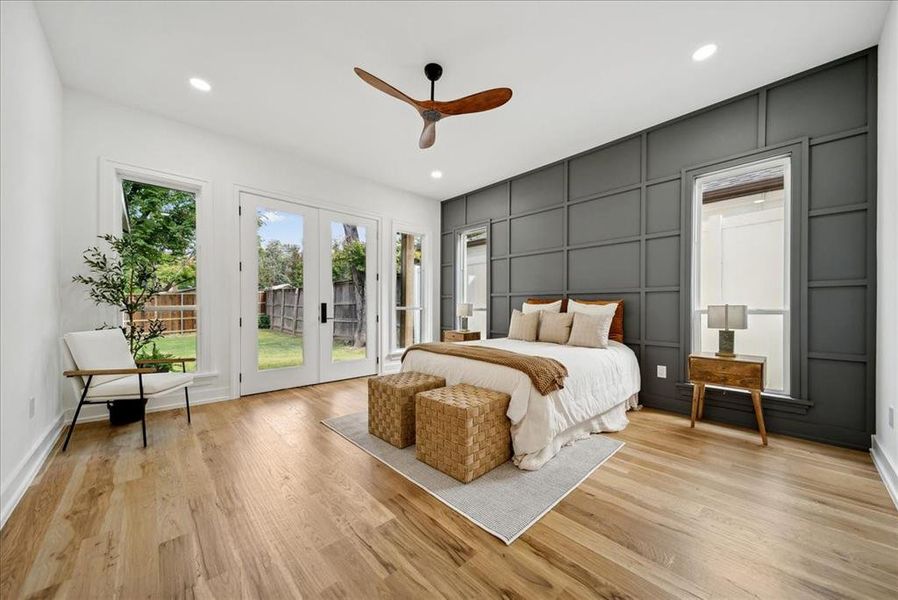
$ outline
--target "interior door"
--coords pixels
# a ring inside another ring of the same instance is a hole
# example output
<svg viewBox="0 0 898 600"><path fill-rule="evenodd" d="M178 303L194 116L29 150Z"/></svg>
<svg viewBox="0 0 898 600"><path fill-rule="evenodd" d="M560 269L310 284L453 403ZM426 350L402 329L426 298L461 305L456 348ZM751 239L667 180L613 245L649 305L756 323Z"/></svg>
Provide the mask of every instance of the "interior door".
<svg viewBox="0 0 898 600"><path fill-rule="evenodd" d="M378 234L376 221L347 214L322 210L319 213L319 244L321 255L319 276L320 304L319 310L320 332L320 381L328 381L375 374L377 367L377 272Z"/></svg>
<svg viewBox="0 0 898 600"><path fill-rule="evenodd" d="M241 369L240 382L242 395L313 384L319 382L319 256L320 252L318 210L293 203L241 192L241 266Z"/></svg>

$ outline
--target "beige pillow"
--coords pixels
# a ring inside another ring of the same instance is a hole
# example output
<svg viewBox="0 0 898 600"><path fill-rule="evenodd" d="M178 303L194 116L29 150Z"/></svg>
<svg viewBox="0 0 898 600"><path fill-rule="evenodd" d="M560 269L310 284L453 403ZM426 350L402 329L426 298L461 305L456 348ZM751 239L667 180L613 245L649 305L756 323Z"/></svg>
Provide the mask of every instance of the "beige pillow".
<svg viewBox="0 0 898 600"><path fill-rule="evenodd" d="M538 341L561 344L566 344L570 334L573 316L571 313L558 313L539 311L540 319L538 337Z"/></svg>
<svg viewBox="0 0 898 600"><path fill-rule="evenodd" d="M573 346L596 348L608 348L609 333L614 314L602 314L594 316L578 312L573 314L573 322L567 344Z"/></svg>
<svg viewBox="0 0 898 600"><path fill-rule="evenodd" d="M531 303L525 302L522 306L522 312L526 314L532 313L545 312L557 313L561 312L562 300L558 300L550 303Z"/></svg>
<svg viewBox="0 0 898 600"><path fill-rule="evenodd" d="M618 303L614 302L604 304L582 303L575 300L569 300L568 307L568 312L573 313L580 313L592 316L601 316L607 314L609 314L613 317L617 309Z"/></svg>
<svg viewBox="0 0 898 600"><path fill-rule="evenodd" d="M512 314L509 327L508 338L513 339L527 341L536 341L539 324L540 312L525 314L518 310L514 310Z"/></svg>

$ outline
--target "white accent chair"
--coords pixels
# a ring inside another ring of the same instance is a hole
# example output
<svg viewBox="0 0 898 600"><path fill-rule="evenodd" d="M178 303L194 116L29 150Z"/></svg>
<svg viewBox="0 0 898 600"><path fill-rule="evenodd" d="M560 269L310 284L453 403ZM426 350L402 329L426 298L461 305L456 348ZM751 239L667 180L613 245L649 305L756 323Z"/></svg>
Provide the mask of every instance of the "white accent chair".
<svg viewBox="0 0 898 600"><path fill-rule="evenodd" d="M188 420L190 424L190 410L188 388L193 383L194 375L186 372L186 363L196 361L192 358L177 358L134 360L123 332L118 328L70 333L64 335L64 375L69 378L80 399L62 449L66 450L82 406L86 404L107 404L113 401L132 400L141 402L142 418L143 446L147 447L145 409L147 400L184 389ZM160 372L144 365L174 364L181 363L183 372Z"/></svg>

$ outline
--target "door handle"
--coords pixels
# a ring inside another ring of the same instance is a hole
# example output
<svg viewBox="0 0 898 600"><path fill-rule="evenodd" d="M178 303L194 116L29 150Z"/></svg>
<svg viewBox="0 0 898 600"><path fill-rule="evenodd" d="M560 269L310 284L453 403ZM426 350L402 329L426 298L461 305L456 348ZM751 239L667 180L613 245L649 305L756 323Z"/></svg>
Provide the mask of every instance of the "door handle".
<svg viewBox="0 0 898 600"><path fill-rule="evenodd" d="M321 306L320 315L320 320L321 324L326 324L327 320L328 320L327 313L327 304L326 302L322 302L320 306Z"/></svg>

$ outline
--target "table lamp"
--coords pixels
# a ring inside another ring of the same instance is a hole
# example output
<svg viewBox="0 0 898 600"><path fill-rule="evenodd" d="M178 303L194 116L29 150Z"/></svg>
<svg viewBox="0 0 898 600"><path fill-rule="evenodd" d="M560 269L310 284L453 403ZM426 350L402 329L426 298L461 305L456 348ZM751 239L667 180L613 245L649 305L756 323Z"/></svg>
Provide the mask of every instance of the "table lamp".
<svg viewBox="0 0 898 600"><path fill-rule="evenodd" d="M462 326L461 331L467 331L467 324L468 318L473 315L473 303L459 303L457 306L457 315L460 319Z"/></svg>
<svg viewBox="0 0 898 600"><path fill-rule="evenodd" d="M729 357L735 356L734 349L734 329L747 329L747 305L732 305L727 304L723 305L708 305L708 329L719 329L719 348L715 355Z"/></svg>

